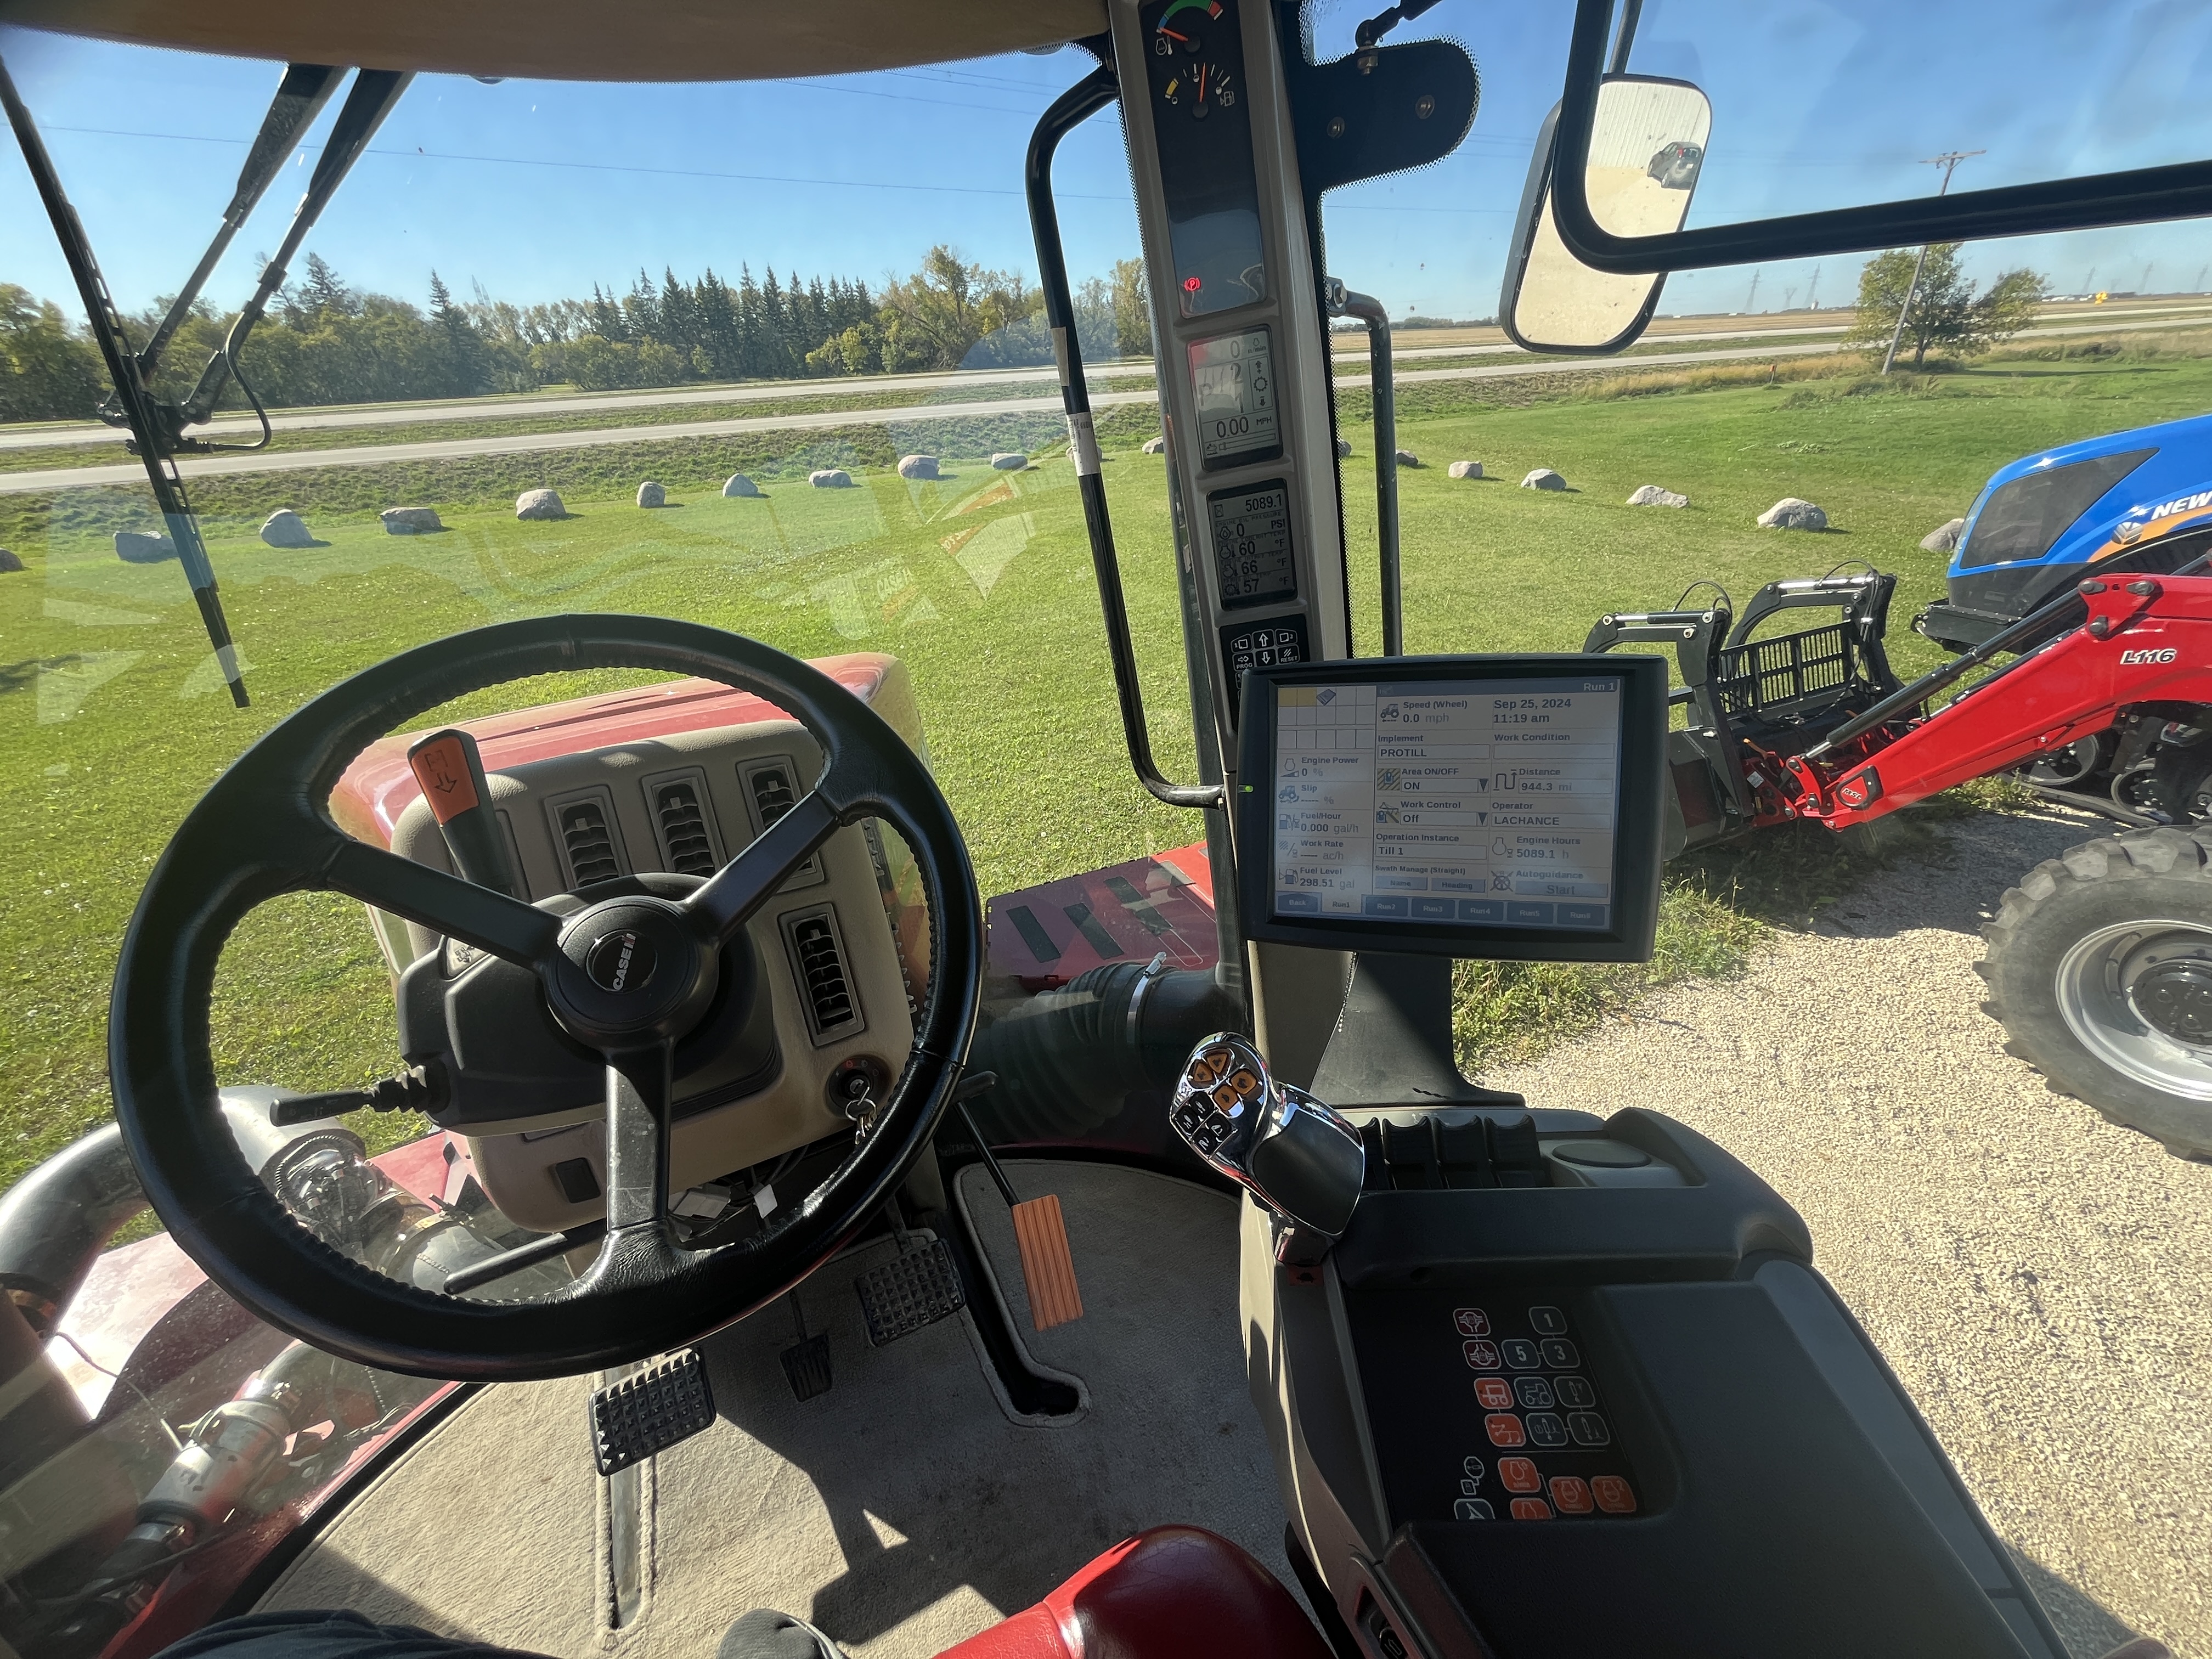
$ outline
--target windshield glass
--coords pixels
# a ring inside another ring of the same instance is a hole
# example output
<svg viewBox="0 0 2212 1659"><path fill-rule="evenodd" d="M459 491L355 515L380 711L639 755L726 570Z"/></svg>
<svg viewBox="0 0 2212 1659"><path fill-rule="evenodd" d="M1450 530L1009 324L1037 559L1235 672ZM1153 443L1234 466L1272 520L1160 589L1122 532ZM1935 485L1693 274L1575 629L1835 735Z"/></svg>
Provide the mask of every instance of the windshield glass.
<svg viewBox="0 0 2212 1659"><path fill-rule="evenodd" d="M399 650L489 622L605 610L681 617L758 638L851 678L895 659L915 709L901 728L927 751L990 892L1185 844L1194 831L1137 789L1098 789L1124 763L1015 157L1037 112L1086 67L1064 54L781 86L635 88L422 77L405 94L305 247L198 435L220 444L267 442L182 464L252 706L236 710L142 467L90 416L103 380L51 235L20 238L0 276L14 376L0 393L0 618L5 836L25 856L0 911L0 950L46 963L39 989L0 1012L8 1092L0 1191L106 1118L106 990L139 886L187 808L243 748L312 696ZM210 1615L248 1565L441 1389L319 1357L246 1316L142 1213L35 1320L60 1379L51 1414L99 1425L56 1462L27 1436L0 1577L28 1591L4 1633L26 1655L96 1653L187 1549L159 1609L171 1636ZM336 894L264 905L228 942L215 991L215 1063L251 1162L300 1217L356 1260L428 1286L562 1224L560 1202L526 1227L490 1200L462 1140L404 1110L271 1132L270 1092L358 1089L404 1072L394 1036L393 980L436 939ZM270 65L139 52L5 31L0 46L79 202L135 342L151 337L182 272L176 250L211 232L275 75ZM1078 303L1161 757L1190 771L1162 464L1139 449L1158 430L1126 165L1110 114L1070 137L1059 164ZM623 870L712 868L812 781L787 738L724 776L706 759L690 811L594 827L566 795L551 818L511 827L534 896ZM327 111L171 339L159 389L183 398L222 343L321 148ZM254 1484L228 1523L144 1539L135 1578L116 1565L131 1516L201 1437L242 1440ZM589 697L607 736L684 727L605 700L666 677L611 672L521 683L423 717L470 723L495 769L538 721L491 716ZM680 1228L729 1238L818 1176L775 1155L678 1203ZM389 842L418 791L374 762L331 806L354 833ZM871 832L890 923L917 978L927 955L903 848ZM539 1295L569 1276L559 1254L467 1294ZM13 155L0 184L10 223L43 222ZM835 883L848 967L861 920ZM599 1169L595 1128L556 1162ZM798 124L821 140L801 161L775 138ZM889 1014L862 978L851 988L879 1031ZM98 1502L64 1499L90 1460ZM127 121L99 88L139 88ZM289 1413L263 1423L256 1389Z"/></svg>
<svg viewBox="0 0 2212 1659"><path fill-rule="evenodd" d="M489 623L583 611L668 616L732 630L823 666L927 756L991 906L988 1013L1066 988L1087 964L1210 970L1219 945L1201 815L1162 805L1133 781L1044 316L1021 157L1040 113L1095 62L1076 49L782 84L591 85L417 77L290 263L265 317L227 355L235 320L325 151L343 88L295 143L202 298L175 318L157 389L211 388L180 470L251 705L239 709L143 466L94 413L106 394L82 308L28 175L13 149L0 157L0 1270L33 1338L0 1353L24 1419L0 1419L0 1638L28 1659L142 1659L225 1606L288 1531L410 1427L456 1403L444 1386L331 1360L252 1318L145 1213L111 1123L106 1006L138 896L193 804L289 714L398 652ZM1464 39L1478 51L1484 103L1471 134L1436 165L1330 191L1321 204L1321 275L1376 298L1393 340L1396 442L1379 453L1369 334L1350 314L1328 323L1333 402L1317 383L1292 392L1328 410L1355 653L1382 649L1384 513L1401 525L1407 653L1580 650L1600 617L1717 605L1721 622L1770 584L1857 569L1895 576L1887 665L1907 681L1947 654L1905 622L1945 599L1946 526L2022 454L2212 408L2201 226L2172 225L1670 276L1650 333L1617 363L1530 357L1492 315L1535 135L1557 96L1572 9L1440 6L1390 36ZM1911 1024L1927 1009L1972 1011L1979 993L1936 978L1917 1003L1815 1024L1871 1071L1777 1037L1703 1036L1679 1079L1623 1061L1591 1083L1668 1091L1694 1127L1763 1150L1806 1098L1844 1114L1777 1187L1826 1238L1838 1286L1877 1334L2009 1537L2094 1630L2109 1605L2143 1628L2185 1628L2201 1448L2146 1428L2134 1439L2076 1401L2132 1389L2129 1414L2187 1421L2191 1377L2144 1335L2203 1261L2201 1191L2082 1104L2046 1103L2041 1080L1952 1026ZM417 1109L451 1051L402 1039L401 986L460 984L482 959L422 927L327 892L295 892L261 905L230 939L215 979L212 1043L241 1155L333 1249L398 1279L487 1298L554 1294L592 1259L607 1173L595 1075L532 1074L532 1124L486 1097L447 1101L450 1134ZM410 763L414 741L447 726L478 744L503 847L533 900L603 879L697 881L763 833L807 789L820 757L775 708L647 672L555 674L486 690L401 723L349 770L327 805L362 839L441 868L459 867ZM754 939L781 967L773 1030L750 1024L679 1090L678 1231L693 1245L745 1238L804 1196L911 1038L911 997L929 958L911 851L878 824L834 844L780 888L781 912ZM34 115L142 348L231 197L280 68L0 29L0 52ZM1715 105L1693 224L1887 198L1933 184L1919 153L1976 143L1933 121L1946 94L1914 100L1917 137L1875 136L1895 97L1862 110L1831 75L1875 53L1889 13L1692 15L1647 0L1634 72L1703 78ZM1120 120L1110 106L1061 143L1053 178L1150 736L1161 771L1195 779L1177 515L1140 241ZM1553 1044L1651 1028L1646 999L1699 984L1722 998L1755 963L1802 963L1808 929L1880 875L1889 848L1696 851L1670 867L1654 963L1586 969L1463 962L1454 968L1451 1043L1470 1076L1504 1077ZM1774 652L1715 672L1744 708L1875 672L1832 611L1769 611ZM1844 1189L1832 1148L1853 1134L1917 1169L1952 1137L1977 1170L2061 1115L2063 1170ZM2197 155L2196 126L1994 160L1982 184ZM2051 1432L2022 1447L1970 1380L1996 1347L2051 1406ZM239 1468L198 1521L141 1522L140 1505L221 1442ZM1963 842L2010 878L2077 840L2090 819L2005 818L2002 851ZM2195 24L2129 13L2107 65L2194 63ZM1966 973L1982 916L1866 925ZM294 1096L380 1090L389 1109L276 1121ZM2040 811L2008 774L1926 821L1981 823L1983 805ZM1310 9L1318 60L1351 51L1367 7ZM1674 769L1691 831L1728 803L1692 759ZM2093 754L2100 799L2151 776L2140 749ZM2006 1117L1968 1109L1957 1076L2004 1076L2017 1092ZM1908 277L1940 301L1901 329L1893 375L1878 373ZM2090 1497L2063 1516L2040 1501L2075 1457ZM2123 1222L2084 1200L2054 1220L2048 1194L2126 1190ZM791 1089L742 1134L718 1115L768 1089ZM2049 65L1949 73L2048 91ZM1794 68L1756 73L1739 29ZM2035 1287L2074 1273L2063 1317ZM1242 574L1267 598L1269 546Z"/></svg>

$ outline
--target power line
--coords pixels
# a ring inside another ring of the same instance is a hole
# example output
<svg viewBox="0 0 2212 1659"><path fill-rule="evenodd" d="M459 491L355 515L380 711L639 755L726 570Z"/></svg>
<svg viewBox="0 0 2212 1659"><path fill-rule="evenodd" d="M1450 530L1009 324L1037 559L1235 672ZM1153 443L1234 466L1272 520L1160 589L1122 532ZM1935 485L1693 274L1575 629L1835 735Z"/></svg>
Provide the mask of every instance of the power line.
<svg viewBox="0 0 2212 1659"><path fill-rule="evenodd" d="M539 158L515 157L373 148L365 154L409 160L429 160L747 182L939 193L1018 197L1024 193L1015 189L780 175L769 175ZM173 142L186 142L246 147L248 139L50 125L44 131ZM1127 201L1127 197L1060 192L1062 200ZM303 151L319 152L320 145L301 145Z"/></svg>

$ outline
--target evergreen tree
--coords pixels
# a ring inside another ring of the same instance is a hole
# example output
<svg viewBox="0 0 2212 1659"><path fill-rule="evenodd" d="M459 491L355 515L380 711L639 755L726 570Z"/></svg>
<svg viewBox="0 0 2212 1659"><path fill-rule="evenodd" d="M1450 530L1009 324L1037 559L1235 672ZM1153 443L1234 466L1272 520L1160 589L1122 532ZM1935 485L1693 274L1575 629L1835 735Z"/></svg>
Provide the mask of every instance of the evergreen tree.
<svg viewBox="0 0 2212 1659"><path fill-rule="evenodd" d="M483 390L485 385L484 344L464 309L457 304L434 268L429 277L430 318L443 342L449 395L467 396Z"/></svg>
<svg viewBox="0 0 2212 1659"><path fill-rule="evenodd" d="M611 342L626 341L629 336L620 308L594 283L589 309L590 332Z"/></svg>
<svg viewBox="0 0 2212 1659"><path fill-rule="evenodd" d="M661 338L660 312L658 291L641 266L632 289L622 302L623 315L632 337L641 341Z"/></svg>
<svg viewBox="0 0 2212 1659"><path fill-rule="evenodd" d="M742 344L734 295L709 267L694 289L702 343L714 366L711 372L720 378L732 378L742 373Z"/></svg>
<svg viewBox="0 0 2212 1659"><path fill-rule="evenodd" d="M788 320L782 289L771 265L767 270L760 297L759 353L762 367L758 372L765 376L781 378L790 374Z"/></svg>
<svg viewBox="0 0 2212 1659"><path fill-rule="evenodd" d="M307 276L301 285L301 309L310 317L326 313L337 315L352 315L360 310L359 301L335 271L318 253L310 252L306 259Z"/></svg>

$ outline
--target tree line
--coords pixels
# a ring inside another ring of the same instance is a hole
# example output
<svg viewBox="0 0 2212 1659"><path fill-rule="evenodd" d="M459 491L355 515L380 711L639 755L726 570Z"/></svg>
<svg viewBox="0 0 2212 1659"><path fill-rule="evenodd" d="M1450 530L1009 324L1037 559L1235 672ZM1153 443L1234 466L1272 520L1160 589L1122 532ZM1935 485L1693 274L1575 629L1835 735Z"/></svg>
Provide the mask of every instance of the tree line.
<svg viewBox="0 0 2212 1659"><path fill-rule="evenodd" d="M571 386L591 391L761 380L984 368L1048 367L1054 360L1040 293L1018 273L988 270L939 245L913 274L872 287L861 279L740 270L733 284L708 268L688 283L666 267L658 283L641 268L624 293L595 283L590 296L520 306L489 296L478 283L464 300L433 270L424 305L351 287L325 259L311 252L239 354L239 367L252 393L269 407L414 400ZM55 303L0 283L0 422L86 418L106 390L104 368L88 333ZM1076 292L1077 335L1087 360L1152 354L1140 261L1130 258ZM161 392L183 397L236 319L203 301L176 333L156 381ZM167 307L165 300L125 320L133 342L148 339ZM233 386L223 406L242 408L246 400Z"/></svg>

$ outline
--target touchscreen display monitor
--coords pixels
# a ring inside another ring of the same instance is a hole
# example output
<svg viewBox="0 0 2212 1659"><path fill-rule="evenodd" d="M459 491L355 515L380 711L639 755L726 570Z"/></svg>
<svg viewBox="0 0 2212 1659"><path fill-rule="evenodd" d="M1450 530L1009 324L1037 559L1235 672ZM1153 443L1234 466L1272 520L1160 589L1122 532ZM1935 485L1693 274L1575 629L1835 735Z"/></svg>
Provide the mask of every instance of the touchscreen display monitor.
<svg viewBox="0 0 2212 1659"><path fill-rule="evenodd" d="M1239 862L1265 866L1255 921L1296 934L1302 927L1347 929L1373 938L1493 937L1601 944L1642 933L1656 888L1657 815L1644 795L1656 795L1658 732L1653 732L1646 672L1632 659L1515 659L1554 671L1482 675L1458 663L1451 673L1381 671L1350 663L1304 671L1294 683L1248 684L1248 700L1264 688L1271 716L1260 754L1248 724L1246 786L1266 793L1263 836L1242 836ZM1243 820L1257 828L1256 802Z"/></svg>

